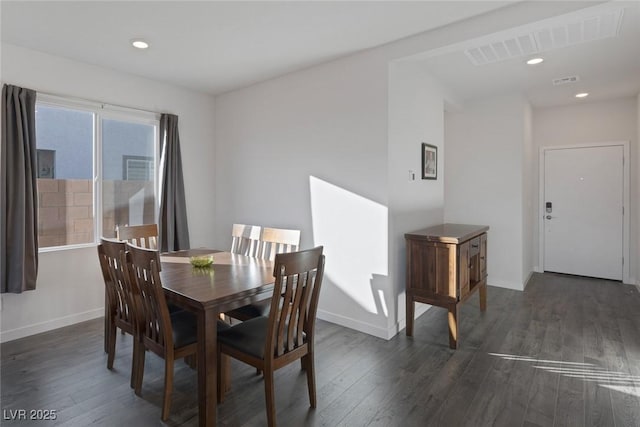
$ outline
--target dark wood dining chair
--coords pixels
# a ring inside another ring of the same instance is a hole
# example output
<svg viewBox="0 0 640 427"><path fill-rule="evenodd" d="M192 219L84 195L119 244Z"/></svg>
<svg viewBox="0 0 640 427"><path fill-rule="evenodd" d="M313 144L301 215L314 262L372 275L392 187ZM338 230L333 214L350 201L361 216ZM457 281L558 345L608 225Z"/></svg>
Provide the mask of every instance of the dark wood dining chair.
<svg viewBox="0 0 640 427"><path fill-rule="evenodd" d="M230 252L247 256L253 257L257 256L260 241L261 227L257 226L241 224L233 224L232 229L232 243Z"/></svg>
<svg viewBox="0 0 640 427"><path fill-rule="evenodd" d="M116 237L118 240L125 241L137 246L149 249L158 249L158 228L157 224L143 224L145 225L125 226L118 226L116 229Z"/></svg>
<svg viewBox="0 0 640 427"><path fill-rule="evenodd" d="M300 230L286 229L281 229L266 227L261 232L258 254L259 258L267 260L274 260L278 253L290 253L298 250L301 234ZM265 316L269 314L270 300L264 300L249 304L225 313L229 317L242 321L245 321L260 316Z"/></svg>
<svg viewBox="0 0 640 427"><path fill-rule="evenodd" d="M140 328L139 340L134 343L134 355L136 371L134 390L137 395L141 395L142 384L143 380L146 350L149 350L165 360L164 394L161 419L167 421L170 411L173 380L174 360L197 354L197 320L195 315L188 311L169 312L159 273L160 259L157 251L139 247L127 243L126 259L131 282L135 284L134 288L138 293L137 297ZM222 322L218 322L218 329L229 327Z"/></svg>
<svg viewBox="0 0 640 427"><path fill-rule="evenodd" d="M319 294L323 278L324 264L323 248L321 246L310 250L276 255L274 271L275 281L269 316L261 316L246 321L219 332L218 337L218 395L220 402L224 400L224 386L231 371L223 369L222 355L227 355L253 366L264 372L267 419L270 427L276 425L276 412L274 394L274 372L300 358L306 371L310 406L316 408L315 370L314 365L314 330Z"/></svg>
<svg viewBox="0 0 640 427"><path fill-rule="evenodd" d="M112 369L114 361L116 344L116 332L118 328L137 339L137 324L135 314L135 293L130 282L126 266L125 255L127 246L125 242L102 238L97 250L105 285L106 296L105 327L108 358L107 363L108 369ZM131 386L134 387L134 378L136 370L134 357L132 365Z"/></svg>

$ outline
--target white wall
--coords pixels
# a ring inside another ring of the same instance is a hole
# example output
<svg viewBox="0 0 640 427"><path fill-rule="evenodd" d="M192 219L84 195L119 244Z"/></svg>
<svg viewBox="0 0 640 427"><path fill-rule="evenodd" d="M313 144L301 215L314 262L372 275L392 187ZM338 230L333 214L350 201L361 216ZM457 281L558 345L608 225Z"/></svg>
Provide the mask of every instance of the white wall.
<svg viewBox="0 0 640 427"><path fill-rule="evenodd" d="M389 330L398 331L406 326L405 284L406 256L404 233L429 226L442 223L444 203L444 89L441 84L414 63L407 61L397 61L390 64L389 74L388 177L389 199L389 244L391 288L397 297L397 315L389 315ZM421 180L421 145L422 141L438 147L438 180ZM416 303L416 317L423 313L429 306ZM415 174L412 180L409 170Z"/></svg>
<svg viewBox="0 0 640 427"><path fill-rule="evenodd" d="M98 101L158 112L178 114L183 161L185 165L184 174L191 243L193 247L214 245L212 214L215 208L211 190L214 160L213 127L214 103L212 97L131 75L33 51L2 43L1 82L59 95ZM103 315L104 289L95 248L41 253L38 280L36 290L18 294L2 294L0 340L5 341Z"/></svg>
<svg viewBox="0 0 640 427"><path fill-rule="evenodd" d="M637 284L640 285L640 261L637 260L640 258L640 227L637 222L640 222L640 172L637 167L640 167L640 162L637 158L640 153L640 94L638 94L636 107L637 117L637 124L636 157L636 166L635 173L632 173L631 180L636 183L636 220L636 233L637 237L636 246L636 260L635 279ZM635 180L633 177L635 174Z"/></svg>
<svg viewBox="0 0 640 427"><path fill-rule="evenodd" d="M534 111L533 129L535 152L539 152L540 147L618 141L630 141L630 246L630 253L629 257L631 276L638 280L638 240L637 236L640 232L638 213L638 192L639 186L638 179L638 156L640 152L638 138L638 108L636 96L614 100L595 102L581 102L566 106L536 109ZM535 241L535 248L534 253L536 266L540 265L538 253L539 249L538 233L539 227L538 221L534 221ZM534 158L535 181L539 182L539 159L537 154ZM534 209L537 219L538 200L539 196L538 185L535 192L536 198Z"/></svg>
<svg viewBox="0 0 640 427"><path fill-rule="evenodd" d="M523 259L523 203L524 176L522 170L524 158L524 132L527 103L521 98L507 96L482 100L465 106L461 112L445 113L445 143L447 154L445 161L445 205L444 216L445 222L488 225L488 284L503 287L522 290L528 272L524 272Z"/></svg>
<svg viewBox="0 0 640 427"><path fill-rule="evenodd" d="M379 336L387 336L387 317L383 312L393 306L393 298L381 302L379 289L389 299L387 280L389 267L387 248L388 224L387 141L387 69L378 65L375 57L365 55L323 65L221 96L216 98L216 228L218 240L229 246L231 225L236 222L302 230L301 248L325 245L326 269L318 316Z"/></svg>

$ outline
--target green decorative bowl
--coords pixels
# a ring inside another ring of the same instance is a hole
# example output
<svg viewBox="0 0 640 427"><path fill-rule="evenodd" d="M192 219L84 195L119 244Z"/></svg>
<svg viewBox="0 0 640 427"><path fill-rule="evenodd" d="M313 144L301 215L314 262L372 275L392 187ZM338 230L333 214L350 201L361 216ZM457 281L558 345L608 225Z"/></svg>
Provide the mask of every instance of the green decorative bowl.
<svg viewBox="0 0 640 427"><path fill-rule="evenodd" d="M209 268L213 264L214 260L212 256L192 256L194 257L190 257L190 262L193 267L198 268Z"/></svg>

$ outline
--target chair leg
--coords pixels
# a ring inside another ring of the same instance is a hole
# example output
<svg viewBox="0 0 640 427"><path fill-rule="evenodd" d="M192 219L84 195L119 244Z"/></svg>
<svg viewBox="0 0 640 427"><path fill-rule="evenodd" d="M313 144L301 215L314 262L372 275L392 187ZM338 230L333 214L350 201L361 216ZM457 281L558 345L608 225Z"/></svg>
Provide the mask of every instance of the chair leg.
<svg viewBox="0 0 640 427"><path fill-rule="evenodd" d="M109 326L107 341L107 347L108 347L107 351L108 355L107 366L108 369L112 369L114 361L115 356L115 352L117 333L115 324L111 323Z"/></svg>
<svg viewBox="0 0 640 427"><path fill-rule="evenodd" d="M138 354L140 351L140 344L138 339L134 334L133 341L133 348L132 363L131 374L130 387L135 390L137 382L137 377L139 374L138 358Z"/></svg>
<svg viewBox="0 0 640 427"><path fill-rule="evenodd" d="M313 408L316 408L316 394L315 375L315 371L313 353L310 353L302 358L302 362L305 366L307 377L310 406Z"/></svg>
<svg viewBox="0 0 640 427"><path fill-rule="evenodd" d="M276 411L275 404L274 381L274 374L273 370L268 371L266 370L262 372L264 372L265 395L268 426L271 427L276 427Z"/></svg>
<svg viewBox="0 0 640 427"><path fill-rule="evenodd" d="M165 360L165 370L164 393L162 415L161 417L163 421L167 420L170 412L173 381L174 361L173 356L168 356Z"/></svg>
<svg viewBox="0 0 640 427"><path fill-rule="evenodd" d="M136 371L135 386L134 390L136 395L140 396L144 373L145 357L146 353L144 345L142 343L138 343L138 349L136 357Z"/></svg>

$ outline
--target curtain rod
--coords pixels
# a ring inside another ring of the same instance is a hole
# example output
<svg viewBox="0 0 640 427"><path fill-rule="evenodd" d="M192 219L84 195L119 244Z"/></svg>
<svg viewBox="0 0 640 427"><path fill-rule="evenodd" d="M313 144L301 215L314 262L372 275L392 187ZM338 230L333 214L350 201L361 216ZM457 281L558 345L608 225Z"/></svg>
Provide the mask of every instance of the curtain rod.
<svg viewBox="0 0 640 427"><path fill-rule="evenodd" d="M75 97L48 92L41 91L35 90L37 95L39 94L46 97L57 98L64 100L81 103L85 103L92 104L98 106L103 109L106 107L110 107L115 109L126 110L133 112L136 112L148 114L159 115L163 113L148 110L110 103L83 98Z"/></svg>

